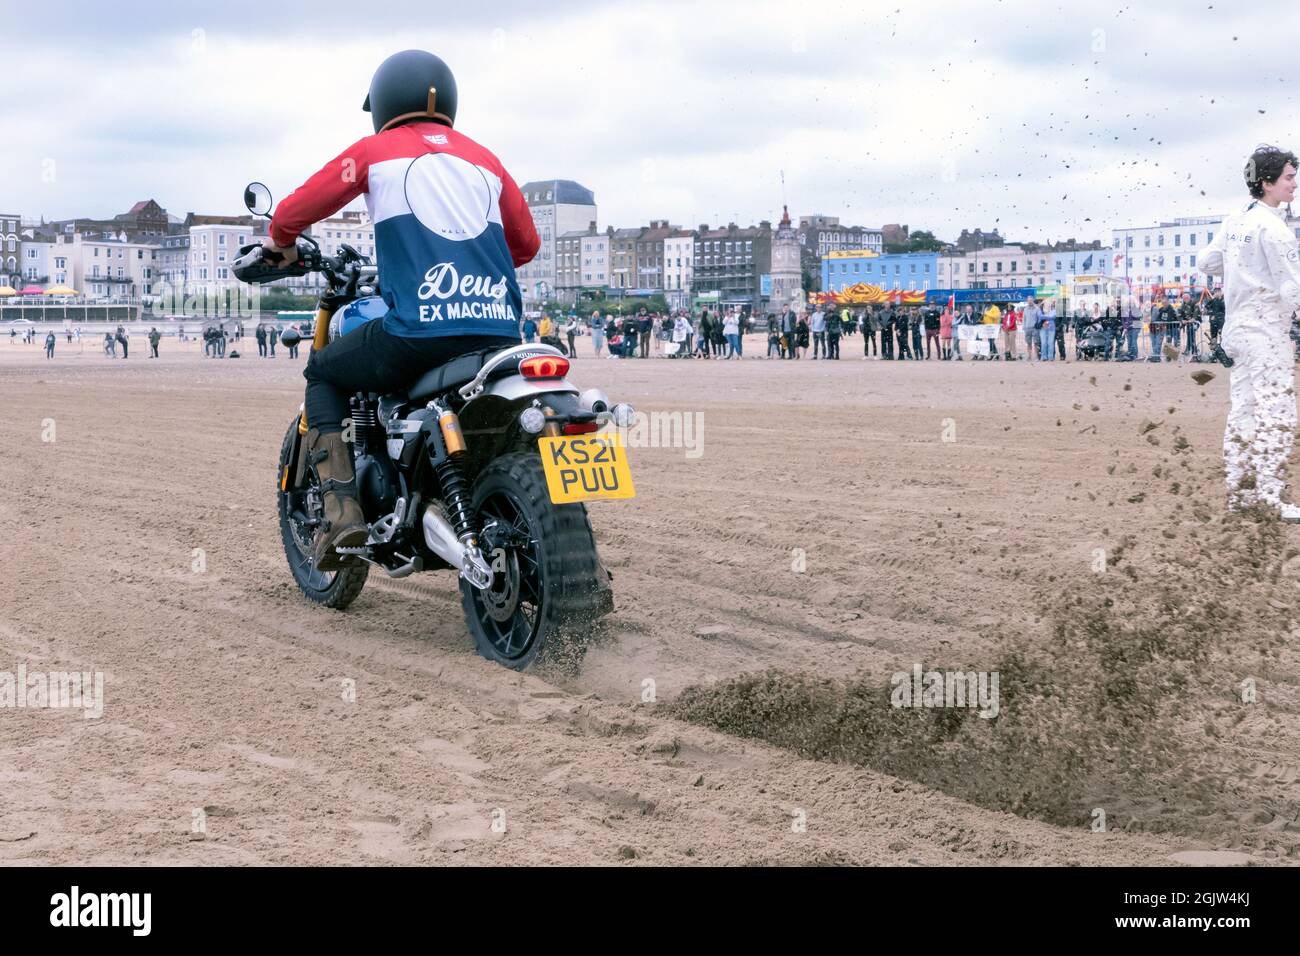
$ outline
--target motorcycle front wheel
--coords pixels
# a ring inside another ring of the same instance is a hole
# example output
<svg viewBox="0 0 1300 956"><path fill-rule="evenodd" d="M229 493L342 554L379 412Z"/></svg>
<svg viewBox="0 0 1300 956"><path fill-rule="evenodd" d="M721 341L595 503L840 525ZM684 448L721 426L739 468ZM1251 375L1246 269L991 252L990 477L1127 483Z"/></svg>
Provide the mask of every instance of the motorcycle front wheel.
<svg viewBox="0 0 1300 956"><path fill-rule="evenodd" d="M309 488L277 492L277 508L284 551L293 577L301 592L313 602L338 610L346 608L361 592L368 576L369 565L360 561L335 571L321 571L314 566L311 557L315 529L304 523L307 495L314 490ZM291 455L299 419L295 415L282 445L277 476L284 475L286 466L292 470Z"/></svg>

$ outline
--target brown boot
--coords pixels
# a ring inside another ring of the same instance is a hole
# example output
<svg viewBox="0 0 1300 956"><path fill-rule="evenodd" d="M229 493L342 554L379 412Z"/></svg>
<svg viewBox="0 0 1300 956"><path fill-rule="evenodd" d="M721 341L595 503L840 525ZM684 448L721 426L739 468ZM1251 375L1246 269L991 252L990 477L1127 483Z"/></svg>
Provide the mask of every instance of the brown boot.
<svg viewBox="0 0 1300 956"><path fill-rule="evenodd" d="M323 571L335 570L356 559L339 555L333 550L337 547L360 547L368 539L368 528L357 496L351 452L339 431L323 433L311 428L307 435L306 451L320 479L325 524L318 530L313 549L313 561L317 569Z"/></svg>

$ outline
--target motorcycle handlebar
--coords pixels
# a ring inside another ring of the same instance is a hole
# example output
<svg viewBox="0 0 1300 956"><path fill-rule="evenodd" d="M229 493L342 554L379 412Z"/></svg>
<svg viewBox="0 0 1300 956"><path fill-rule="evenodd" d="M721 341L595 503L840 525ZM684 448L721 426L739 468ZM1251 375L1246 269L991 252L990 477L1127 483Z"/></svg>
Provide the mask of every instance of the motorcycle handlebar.
<svg viewBox="0 0 1300 956"><path fill-rule="evenodd" d="M236 278L249 283L260 283L282 278L305 275L314 268L314 250L299 241L296 246L298 253L298 260L288 265L283 265L283 254L272 252L259 243L242 246L237 257L232 265L232 270Z"/></svg>
<svg viewBox="0 0 1300 956"><path fill-rule="evenodd" d="M317 244L301 237L296 241L297 259L287 266L282 264L283 256L268 250L260 242L240 247L238 256L232 265L232 270L237 279L251 283L260 283L317 272L325 273L333 283L338 280L347 280L353 265L366 265L370 260L346 245L338 257L329 257L322 255ZM282 263L275 262L272 257L280 259Z"/></svg>

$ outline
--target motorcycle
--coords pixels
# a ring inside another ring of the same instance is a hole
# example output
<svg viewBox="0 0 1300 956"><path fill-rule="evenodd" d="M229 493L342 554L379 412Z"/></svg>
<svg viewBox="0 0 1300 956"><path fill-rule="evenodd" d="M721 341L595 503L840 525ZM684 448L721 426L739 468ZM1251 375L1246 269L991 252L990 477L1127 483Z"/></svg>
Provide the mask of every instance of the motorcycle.
<svg viewBox="0 0 1300 956"><path fill-rule="evenodd" d="M457 571L463 613L478 653L505 666L519 670L548 655L572 654L589 640L599 619L613 610L612 577L599 558L585 501L633 498L635 491L619 430L630 425L635 411L626 403L612 405L601 389L580 390L568 381L569 359L547 345L516 345L468 353L430 370L405 391L352 395L343 434L352 449L356 488L370 533L362 546L337 549L345 563L338 570L322 571L312 562L313 540L324 524L321 483L304 445L309 425L302 405L290 424L282 444L277 475L278 516L285 555L296 584L307 599L338 610L358 597L373 567L394 578L435 570ZM325 279L311 345L318 349L370 321L381 320L389 308L379 293L379 272L369 258L344 243L329 257L310 236L297 239L297 261L288 265L256 243L241 247L232 271L242 281L259 284L316 272ZM270 218L271 196L265 186L254 182L245 189L245 205L255 215ZM285 345L297 344L302 335L290 326L280 336Z"/></svg>

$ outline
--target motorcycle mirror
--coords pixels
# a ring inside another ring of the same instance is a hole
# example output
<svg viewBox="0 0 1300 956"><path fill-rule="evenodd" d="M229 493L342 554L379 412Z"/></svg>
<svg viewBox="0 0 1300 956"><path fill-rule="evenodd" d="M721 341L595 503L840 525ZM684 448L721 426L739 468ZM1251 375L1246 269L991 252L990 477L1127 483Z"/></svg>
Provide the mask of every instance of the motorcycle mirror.
<svg viewBox="0 0 1300 956"><path fill-rule="evenodd" d="M287 327L280 333L280 340L283 345L287 347L292 347L296 345L300 342L302 337L298 330L292 327Z"/></svg>
<svg viewBox="0 0 1300 956"><path fill-rule="evenodd" d="M273 203L270 189L260 182L251 182L244 189L244 203L247 209L255 215L269 219Z"/></svg>

